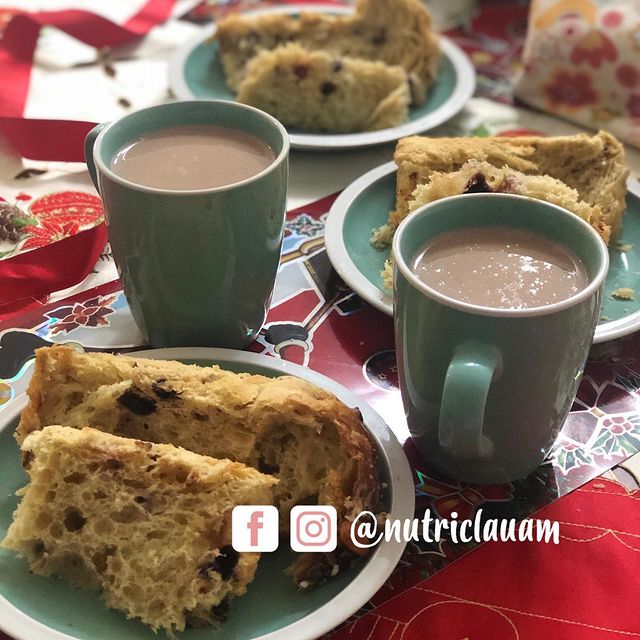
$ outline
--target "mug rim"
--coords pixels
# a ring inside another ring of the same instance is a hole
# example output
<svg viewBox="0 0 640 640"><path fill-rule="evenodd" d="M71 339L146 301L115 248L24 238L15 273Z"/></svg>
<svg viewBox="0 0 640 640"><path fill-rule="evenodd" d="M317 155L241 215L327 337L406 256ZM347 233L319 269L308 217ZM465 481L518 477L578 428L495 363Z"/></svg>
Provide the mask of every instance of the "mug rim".
<svg viewBox="0 0 640 640"><path fill-rule="evenodd" d="M395 266L413 287L431 299L445 306L474 315L507 318L523 318L550 315L571 308L593 296L602 285L607 274L609 266L609 259L607 246L594 228L587 222L569 210L546 201L517 194L497 193L477 193L475 194L462 194L446 197L424 205L408 215L400 224L394 235L392 249ZM556 211L569 219L571 224L581 225L595 241L599 251L600 265L594 277L589 281L588 285L577 293L564 300L547 305L518 309L489 307L461 301L440 292L420 280L411 270L401 254L400 245L402 237L413 221L430 214L432 209L437 205L461 198L493 198L529 202L533 201ZM394 282L394 305L396 299Z"/></svg>
<svg viewBox="0 0 640 640"><path fill-rule="evenodd" d="M155 105L134 111L122 117L107 123L97 136L92 150L94 162L100 173L105 174L111 180L124 186L141 191L163 195L183 196L204 195L225 192L251 183L269 174L282 164L289 155L290 147L289 135L284 126L275 118L269 114L255 107L227 100L220 100L199 99L195 100L181 100ZM128 180L118 175L101 159L101 147L104 139L113 127L130 118L149 111L171 107L177 105L198 104L202 103L217 105L222 104L227 107L253 112L273 126L280 133L283 143L281 151L267 167L258 173L243 180L224 185L199 189L171 189L148 186Z"/></svg>

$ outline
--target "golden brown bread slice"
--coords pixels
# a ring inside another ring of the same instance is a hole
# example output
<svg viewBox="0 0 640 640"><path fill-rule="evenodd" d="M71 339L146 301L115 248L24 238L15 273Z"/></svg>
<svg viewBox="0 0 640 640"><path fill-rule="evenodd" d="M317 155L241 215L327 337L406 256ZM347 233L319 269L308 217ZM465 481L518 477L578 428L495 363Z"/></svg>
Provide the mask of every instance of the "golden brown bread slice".
<svg viewBox="0 0 640 640"><path fill-rule="evenodd" d="M79 429L51 425L29 435L22 443L22 457L31 482L21 491L22 498L2 546L19 552L27 558L32 572L44 575L58 575L83 588L100 591L108 606L140 619L154 629L183 630L187 622L216 622L232 597L243 595L253 578L259 557L258 553L238 553L231 547L231 511L237 504L271 504L271 488L277 480L244 465L226 460L216 460L171 446L122 438L89 428Z"/></svg>
<svg viewBox="0 0 640 640"><path fill-rule="evenodd" d="M74 427L90 425L112 434L157 442L167 442L214 458L227 458L250 465L280 479L274 490L275 505L280 509L281 529L288 530L290 509L297 504L332 504L338 513L340 546L336 557L343 553L350 557L349 527L351 519L363 510L377 511L380 493L375 450L364 427L358 410L348 408L332 395L298 378L285 376L275 378L225 371L216 366L202 367L174 362L92 353L79 353L66 346L37 349L34 373L28 390L29 404L23 412L16 434L19 443L30 433L48 424L60 423ZM335 571L336 559L329 554L310 554L314 562L301 559L292 570L297 583L317 584Z"/></svg>
<svg viewBox="0 0 640 640"><path fill-rule="evenodd" d="M238 90L249 60L263 50L270 50L290 42L295 42L310 50L323 50L334 56L343 56L383 62L389 65L403 67L409 76L414 102L420 103L425 100L428 88L436 78L441 57L437 36L433 30L429 13L419 0L357 0L354 16L334 16L323 13L304 12L298 17L287 15L273 15L255 16L231 15L218 23L215 39L219 45L221 60L229 87L234 91Z"/></svg>
<svg viewBox="0 0 640 640"><path fill-rule="evenodd" d="M341 133L376 130L399 125L408 119L410 96L406 73L402 67L359 59L333 56L323 51L305 49L296 43L261 52L249 62L245 76L240 83L236 99L240 102L252 105L268 112L286 125L312 131L331 131Z"/></svg>
<svg viewBox="0 0 640 640"><path fill-rule="evenodd" d="M593 209L591 223L607 241L619 233L625 207L626 181L629 173L624 161L624 147L611 135L603 131L591 136L584 134L556 137L534 137L442 138L410 137L402 139L397 144L394 158L398 167L396 189L396 209L390 214L389 223L394 229L406 217L417 186L428 182L434 172L450 173L458 171L470 159L488 163L498 169L509 168L531 176L550 176L577 191L580 201Z"/></svg>

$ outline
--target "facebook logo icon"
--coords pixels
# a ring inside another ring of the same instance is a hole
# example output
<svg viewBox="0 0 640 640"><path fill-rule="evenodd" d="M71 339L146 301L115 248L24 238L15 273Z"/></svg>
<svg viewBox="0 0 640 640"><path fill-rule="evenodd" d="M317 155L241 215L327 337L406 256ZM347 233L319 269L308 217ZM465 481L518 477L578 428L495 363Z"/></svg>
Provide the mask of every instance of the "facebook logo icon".
<svg viewBox="0 0 640 640"><path fill-rule="evenodd" d="M277 550L279 539L279 519L277 507L269 505L243 505L234 507L232 514L232 547L239 552L271 552Z"/></svg>

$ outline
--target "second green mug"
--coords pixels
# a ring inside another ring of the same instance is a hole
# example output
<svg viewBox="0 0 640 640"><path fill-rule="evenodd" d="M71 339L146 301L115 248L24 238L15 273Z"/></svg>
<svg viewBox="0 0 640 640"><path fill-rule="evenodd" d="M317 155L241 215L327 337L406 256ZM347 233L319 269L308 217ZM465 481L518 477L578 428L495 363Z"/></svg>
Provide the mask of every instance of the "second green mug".
<svg viewBox="0 0 640 640"><path fill-rule="evenodd" d="M277 120L260 110L233 102L204 100L171 103L143 109L111 123L99 125L90 132L85 143L85 156L90 172L103 201L112 252L133 317L147 341L154 347L197 345L242 348L253 340L262 326L270 303L280 256L284 228L288 175L289 140L285 129ZM204 124L240 130L265 141L275 153L276 160L263 171L243 181L215 188L192 190L176 190L153 188L131 182L115 174L110 167L111 160L120 149L144 135L175 126Z"/></svg>
<svg viewBox="0 0 640 640"><path fill-rule="evenodd" d="M543 461L560 430L572 405L599 317L603 285L608 267L608 250L594 229L579 217L555 205L521 196L501 194L475 194L447 198L431 203L406 218L396 232L393 243L394 271L394 316L400 384L410 432L417 447L430 468L458 480L480 483L501 483L519 479L534 471ZM479 307L447 297L419 280L409 267L420 248L442 232L488 225L500 225L537 232L571 249L584 262L589 284L571 298L547 306L522 309Z"/></svg>

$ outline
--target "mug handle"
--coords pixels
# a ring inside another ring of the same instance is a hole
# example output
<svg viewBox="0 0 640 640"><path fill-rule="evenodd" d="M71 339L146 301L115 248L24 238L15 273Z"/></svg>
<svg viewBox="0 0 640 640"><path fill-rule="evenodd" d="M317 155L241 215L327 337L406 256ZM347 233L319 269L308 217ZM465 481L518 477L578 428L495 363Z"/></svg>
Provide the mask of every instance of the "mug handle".
<svg viewBox="0 0 640 640"><path fill-rule="evenodd" d="M97 171L94 160L93 151L96 138L100 133L109 123L100 123L95 126L87 135L84 142L84 155L88 170L93 183L99 194L100 192L99 186L98 184Z"/></svg>
<svg viewBox="0 0 640 640"><path fill-rule="evenodd" d="M442 447L455 457L467 459L483 459L491 456L493 452L493 442L482 432L487 398L492 381L499 377L502 366L502 358L500 352L494 347L478 342L467 342L456 347L445 377L439 420L439 442Z"/></svg>

